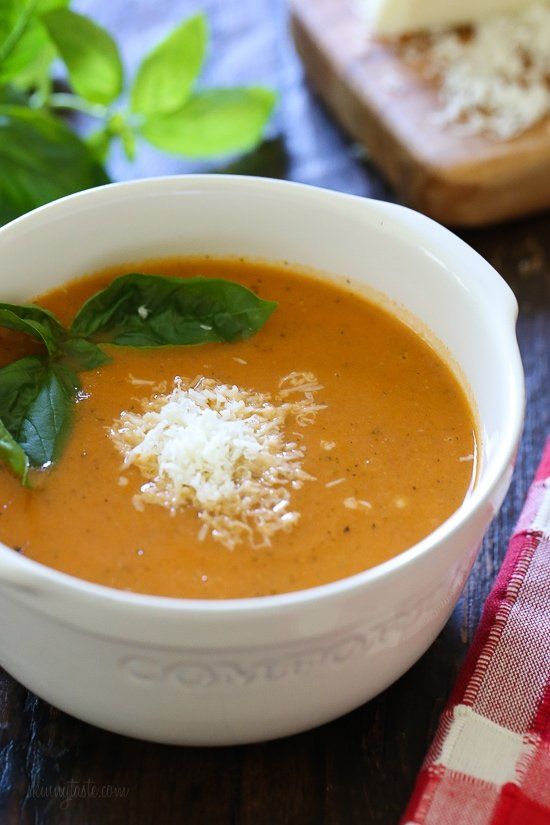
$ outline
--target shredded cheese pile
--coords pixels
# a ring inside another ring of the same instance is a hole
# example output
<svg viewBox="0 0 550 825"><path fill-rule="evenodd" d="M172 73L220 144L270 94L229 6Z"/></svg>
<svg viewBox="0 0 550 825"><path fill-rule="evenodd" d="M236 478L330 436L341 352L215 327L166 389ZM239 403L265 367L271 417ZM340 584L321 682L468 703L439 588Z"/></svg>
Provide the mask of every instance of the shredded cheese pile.
<svg viewBox="0 0 550 825"><path fill-rule="evenodd" d="M143 413L123 412L109 431L114 444L123 456L125 467L137 466L146 480L133 502L138 510L148 503L160 505L175 513L182 508L195 508L202 523L198 536L202 540L210 533L215 540L232 549L246 538L254 546L266 546L277 531L292 529L301 515L290 509L291 491L301 488L305 481L312 478L302 467L306 448L285 437L285 426L291 418L302 428L313 422L324 405L316 404L314 396L321 388L313 374L293 372L280 381L278 393L274 396L218 383L213 379L200 377L191 382L176 377L172 390L167 395L160 392L142 402Z"/></svg>
<svg viewBox="0 0 550 825"><path fill-rule="evenodd" d="M433 33L427 37L412 37L401 46L401 53L408 62L417 66L426 77L436 81L440 90L441 108L437 115L437 122L443 126L458 124L465 132L473 134L489 133L500 139L511 139L550 115L550 2L538 2L528 6L522 11L490 18L470 30L452 30Z"/></svg>

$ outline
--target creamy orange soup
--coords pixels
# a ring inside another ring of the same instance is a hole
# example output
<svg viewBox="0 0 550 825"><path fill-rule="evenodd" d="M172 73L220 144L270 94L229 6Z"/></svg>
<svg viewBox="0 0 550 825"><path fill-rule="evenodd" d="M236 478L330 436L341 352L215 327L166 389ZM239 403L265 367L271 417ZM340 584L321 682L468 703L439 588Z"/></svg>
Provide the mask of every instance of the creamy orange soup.
<svg viewBox="0 0 550 825"><path fill-rule="evenodd" d="M163 261L117 268L78 280L38 297L37 302L55 312L67 325L83 301L122 272L139 271L183 277L199 274L235 280L280 305L265 325L253 338L243 342L154 349L107 348L114 362L80 376L85 397L77 405L75 425L57 466L40 474L33 489L25 489L3 464L0 468L0 540L30 558L77 577L124 590L170 596L218 599L276 594L315 586L355 574L393 557L430 533L459 507L474 481L476 440L472 413L463 389L445 362L424 340L390 313L351 291L280 265L203 258ZM173 514L161 506L145 505L140 512L132 502L144 479L135 467L126 471L127 484L121 487L121 459L107 431L123 410L139 410L140 400L150 395L151 385L137 381L172 384L175 376L202 376L266 393L276 393L280 378L294 371L313 372L322 387L315 398L324 408L300 435L305 454L304 470L314 478L292 493L292 509L301 515L294 529L276 534L270 546L254 547L245 541L230 550L208 535L199 541L200 521L190 507ZM1 366L36 350L35 346L14 333L0 332Z"/></svg>

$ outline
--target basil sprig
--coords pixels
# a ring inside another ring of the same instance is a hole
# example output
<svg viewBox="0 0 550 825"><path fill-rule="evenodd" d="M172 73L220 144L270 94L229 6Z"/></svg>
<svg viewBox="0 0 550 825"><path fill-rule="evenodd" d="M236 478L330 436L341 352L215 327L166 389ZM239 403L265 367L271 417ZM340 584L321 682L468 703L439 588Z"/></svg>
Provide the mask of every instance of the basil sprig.
<svg viewBox="0 0 550 825"><path fill-rule="evenodd" d="M70 430L80 383L76 373L100 367L112 359L98 344L138 347L152 347L237 341L249 338L261 329L276 307L277 303L264 300L242 285L223 279L177 278L137 273L131 273L120 277L84 302L68 331L53 313L39 306L0 303L0 326L26 333L43 344L46 355L24 357L0 370L0 458L28 485L28 468L48 466L59 458Z"/></svg>
<svg viewBox="0 0 550 825"><path fill-rule="evenodd" d="M258 86L209 89L199 82L207 58L209 34L205 15L198 13L182 21L143 57L132 79L125 70L116 39L93 19L67 8L70 0L0 0L0 223L4 223L33 208L73 192L106 183L109 179L105 164L112 145L118 143L131 162L144 143L181 157L207 159L251 151L261 144L277 98L274 90ZM65 118L69 110L83 113L86 120ZM260 174L272 174L262 163L263 151L254 162L260 164ZM65 71L64 90L58 90L59 68ZM79 131L90 123L94 124L83 138Z"/></svg>

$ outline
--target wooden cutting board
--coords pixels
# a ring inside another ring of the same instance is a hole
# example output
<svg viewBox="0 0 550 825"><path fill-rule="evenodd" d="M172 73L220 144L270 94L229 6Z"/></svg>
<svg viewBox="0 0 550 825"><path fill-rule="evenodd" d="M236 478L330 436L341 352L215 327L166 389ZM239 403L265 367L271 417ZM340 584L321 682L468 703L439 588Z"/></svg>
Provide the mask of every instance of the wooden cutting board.
<svg viewBox="0 0 550 825"><path fill-rule="evenodd" d="M437 88L399 57L393 46L370 39L350 0L291 0L292 29L296 45L312 84L327 105L353 137L365 146L372 160L382 169L406 203L444 223L465 226L481 226L533 213L550 207L550 122L546 120L513 140L503 141L486 136L465 136L452 126L438 126L434 117L438 110Z"/></svg>

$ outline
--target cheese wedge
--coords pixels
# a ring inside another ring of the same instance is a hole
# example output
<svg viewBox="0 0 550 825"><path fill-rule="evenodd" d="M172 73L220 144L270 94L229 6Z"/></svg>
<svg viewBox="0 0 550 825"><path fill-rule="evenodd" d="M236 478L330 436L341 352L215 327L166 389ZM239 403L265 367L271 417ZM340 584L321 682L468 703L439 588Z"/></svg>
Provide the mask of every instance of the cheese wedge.
<svg viewBox="0 0 550 825"><path fill-rule="evenodd" d="M532 4L533 0L356 0L366 17L370 27L375 34L386 36L393 36L426 29L436 29L456 25L476 23L493 15L522 9Z"/></svg>

